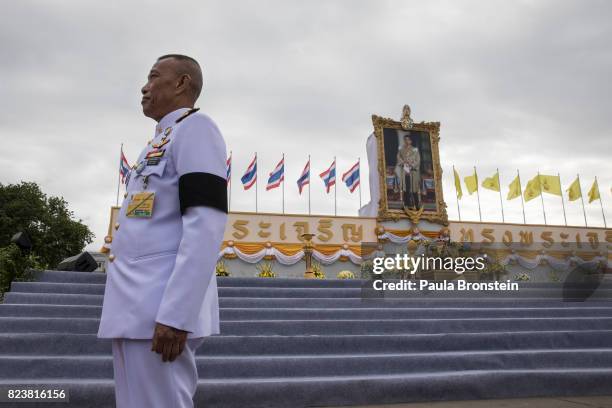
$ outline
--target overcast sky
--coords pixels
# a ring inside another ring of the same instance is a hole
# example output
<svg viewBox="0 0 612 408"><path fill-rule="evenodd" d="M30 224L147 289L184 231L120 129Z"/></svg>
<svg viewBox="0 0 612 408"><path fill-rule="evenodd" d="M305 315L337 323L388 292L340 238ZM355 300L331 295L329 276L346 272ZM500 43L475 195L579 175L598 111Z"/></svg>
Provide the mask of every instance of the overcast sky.
<svg viewBox="0 0 612 408"><path fill-rule="evenodd" d="M340 174L362 157L363 205L369 200L365 140L372 131L371 114L399 118L403 104L410 103L415 121L440 121L444 192L450 219L458 219L452 179L453 163L463 178L476 164L481 180L500 169L505 199L508 184L519 169L524 182L538 172L561 175L564 190L580 172L584 195L597 175L609 225L612 221L612 120L612 2L587 0L565 1L354 1L254 1L133 2L77 1L2 2L0 33L0 93L3 102L0 117L3 151L0 157L0 184L36 181L48 195L64 196L71 208L97 235L90 249L99 249L108 226L109 210L115 201L120 143L130 161L134 161L154 131L154 122L141 114L140 89L155 58L165 53L185 53L199 60L204 69L205 87L198 105L217 122L234 157L231 210L254 211L254 190L243 191L239 179L257 149L259 160L259 211L281 212L281 190L265 191L265 181L284 151L286 159L286 212L307 213L306 195L298 196L295 182L310 153L312 157L312 213L334 214L333 194L327 195L318 174L329 166L336 154ZM486 189L480 193L484 220L500 221L499 195ZM359 196L338 185L338 214L357 215ZM549 223L563 223L560 198L546 195L545 201ZM461 202L462 219L478 220L476 196L465 196ZM526 202L527 222L543 223L540 200ZM584 224L580 201L566 203L569 224ZM506 221L522 222L519 199L505 202ZM604 226L599 201L586 205L589 224Z"/></svg>

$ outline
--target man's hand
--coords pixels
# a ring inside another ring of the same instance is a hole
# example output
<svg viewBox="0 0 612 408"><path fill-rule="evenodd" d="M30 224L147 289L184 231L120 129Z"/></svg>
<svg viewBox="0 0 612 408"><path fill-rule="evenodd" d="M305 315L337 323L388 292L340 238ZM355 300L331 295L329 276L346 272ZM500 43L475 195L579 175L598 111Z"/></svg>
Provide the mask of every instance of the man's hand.
<svg viewBox="0 0 612 408"><path fill-rule="evenodd" d="M164 362L168 361L172 362L181 354L184 348L188 332L168 326L160 323L156 323L152 344L151 351L154 351L162 355L162 359Z"/></svg>

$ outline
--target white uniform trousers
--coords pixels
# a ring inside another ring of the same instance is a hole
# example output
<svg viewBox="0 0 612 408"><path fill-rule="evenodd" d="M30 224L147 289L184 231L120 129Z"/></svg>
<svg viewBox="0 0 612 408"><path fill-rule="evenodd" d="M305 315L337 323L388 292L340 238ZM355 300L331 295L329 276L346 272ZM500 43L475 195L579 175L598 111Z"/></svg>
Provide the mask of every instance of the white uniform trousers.
<svg viewBox="0 0 612 408"><path fill-rule="evenodd" d="M198 377L195 359L195 350L204 342L204 337L187 339L183 352L172 362L162 362L162 355L151 350L152 340L116 338L112 340L116 405L117 408L193 408L193 397L196 390Z"/></svg>

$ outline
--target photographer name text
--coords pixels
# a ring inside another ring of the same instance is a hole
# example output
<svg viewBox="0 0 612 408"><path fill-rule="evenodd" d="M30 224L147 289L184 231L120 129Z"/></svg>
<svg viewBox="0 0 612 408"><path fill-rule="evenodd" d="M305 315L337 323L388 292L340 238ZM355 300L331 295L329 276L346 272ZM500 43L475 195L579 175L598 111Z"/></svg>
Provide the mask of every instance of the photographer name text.
<svg viewBox="0 0 612 408"><path fill-rule="evenodd" d="M380 280L374 280L372 286L375 290L382 291L437 291L518 291L519 287L518 283L509 280L505 281L479 282L469 282L461 280L434 282L426 280L420 280L416 281L410 280L391 281L391 282Z"/></svg>

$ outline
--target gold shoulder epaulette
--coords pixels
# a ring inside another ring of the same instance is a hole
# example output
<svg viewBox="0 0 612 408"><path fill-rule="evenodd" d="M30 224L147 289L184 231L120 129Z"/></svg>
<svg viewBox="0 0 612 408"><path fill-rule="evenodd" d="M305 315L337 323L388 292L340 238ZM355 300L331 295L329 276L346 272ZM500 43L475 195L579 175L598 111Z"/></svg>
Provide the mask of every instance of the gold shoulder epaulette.
<svg viewBox="0 0 612 408"><path fill-rule="evenodd" d="M192 114L198 111L201 108L192 108L187 111L177 119L176 118L175 124L179 123L180 122Z"/></svg>

